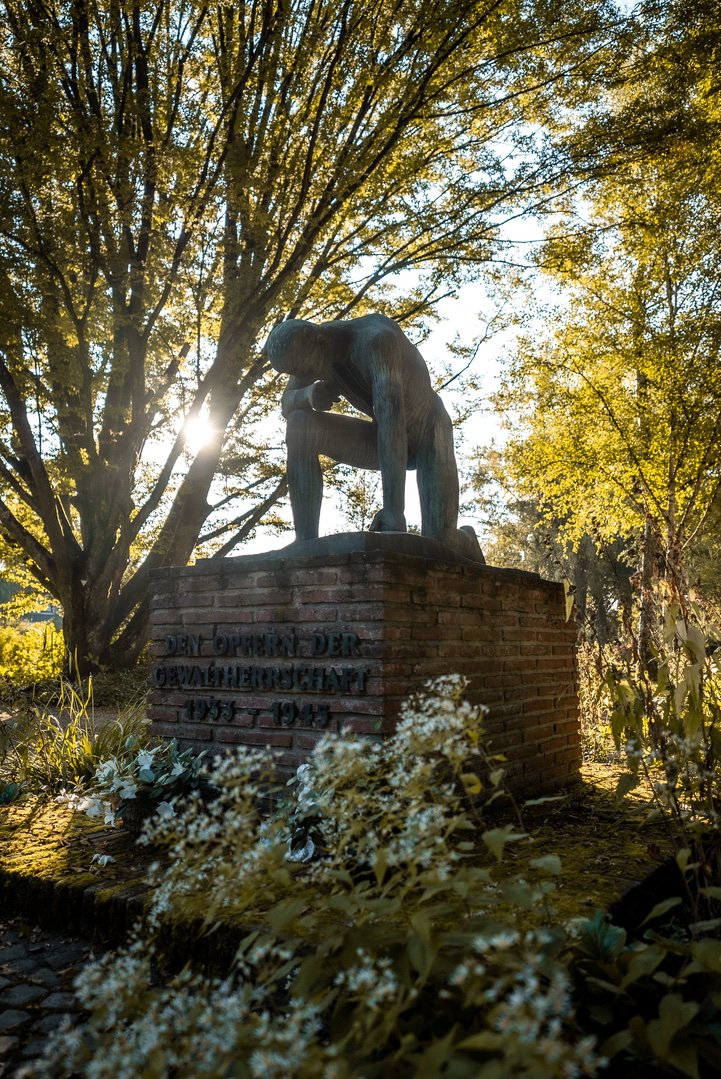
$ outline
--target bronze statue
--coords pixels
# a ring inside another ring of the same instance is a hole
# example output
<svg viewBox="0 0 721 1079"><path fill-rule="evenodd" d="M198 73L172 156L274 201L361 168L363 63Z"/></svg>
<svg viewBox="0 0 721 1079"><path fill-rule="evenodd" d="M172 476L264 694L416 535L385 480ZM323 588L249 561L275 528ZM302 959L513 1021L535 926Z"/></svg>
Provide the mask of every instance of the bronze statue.
<svg viewBox="0 0 721 1079"><path fill-rule="evenodd" d="M433 391L424 359L396 322L379 313L319 324L299 319L290 319L273 328L263 350L274 370L290 376L281 404L287 423L287 471L290 498L297 540L317 539L323 488L319 454L355 467L381 470L383 504L370 525L372 531L405 532L405 470L416 469L422 517L422 535L443 542L469 559L484 560L472 528L457 529L459 490L451 420L439 396ZM370 418L366 420L328 411L341 397Z"/></svg>

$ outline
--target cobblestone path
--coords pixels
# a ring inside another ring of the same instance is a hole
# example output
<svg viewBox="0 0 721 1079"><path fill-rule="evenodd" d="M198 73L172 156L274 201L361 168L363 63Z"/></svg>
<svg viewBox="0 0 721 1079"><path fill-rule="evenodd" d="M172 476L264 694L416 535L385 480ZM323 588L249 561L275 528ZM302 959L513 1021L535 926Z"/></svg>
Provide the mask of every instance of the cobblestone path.
<svg viewBox="0 0 721 1079"><path fill-rule="evenodd" d="M73 979L91 955L91 945L83 939L73 938L31 927L16 919L0 919L0 1079L34 1079L38 1074L35 1062L42 1052L49 1034L68 1016L75 1022L80 1020L80 1009L73 992Z"/></svg>

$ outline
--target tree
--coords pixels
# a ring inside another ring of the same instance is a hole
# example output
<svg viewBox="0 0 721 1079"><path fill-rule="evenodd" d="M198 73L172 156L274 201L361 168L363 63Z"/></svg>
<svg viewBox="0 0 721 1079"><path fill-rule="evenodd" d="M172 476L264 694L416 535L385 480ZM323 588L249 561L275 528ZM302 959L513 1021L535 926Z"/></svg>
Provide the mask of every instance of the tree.
<svg viewBox="0 0 721 1079"><path fill-rule="evenodd" d="M553 165L528 153L512 155L514 123L552 82L596 58L605 18L602 2L588 14L555 2L530 8L516 0L484 5L476 0L364 4L353 0L254 0L244 5L209 5L193 0L3 0L0 45L0 384L5 406L0 416L0 529L32 574L63 606L66 643L81 665L131 663L144 640L149 575L156 566L186 563L198 543L213 542L221 556L246 535L285 491L281 467L258 460L255 421L267 407L272 384L256 343L281 316L342 317L373 306L406 321L421 314L489 255L503 208L540 196ZM392 276L412 268L419 281L402 302L390 287ZM186 451L187 424L201 418L207 439L194 456Z"/></svg>
<svg viewBox="0 0 721 1079"><path fill-rule="evenodd" d="M507 485L508 474L503 452L491 447L476 453L471 481L476 495L476 508L484 523L484 552L490 564L537 573L547 579L570 582L575 602L574 607L579 636L604 644L617 637L630 622L632 597L629 579L632 572L633 552L624 536L605 542L600 536L584 533L572 541L568 539L565 521L554 518L550 507L536 502L527 490L522 497L516 484Z"/></svg>
<svg viewBox="0 0 721 1079"><path fill-rule="evenodd" d="M602 177L589 194L585 221L567 219L550 234L543 255L544 269L564 287L564 304L558 309L545 334L522 345L511 375L510 396L526 415L527 431L510 444L509 465L522 487L532 488L554 515L564 520L566 536L576 541L590 531L606 540L636 534L640 552L641 612L638 637L639 655L645 656L650 633L651 587L655 576L663 576L678 596L685 596L688 552L704 533L721 492L721 200L711 186L699 185L697 147L677 146L673 154Z"/></svg>

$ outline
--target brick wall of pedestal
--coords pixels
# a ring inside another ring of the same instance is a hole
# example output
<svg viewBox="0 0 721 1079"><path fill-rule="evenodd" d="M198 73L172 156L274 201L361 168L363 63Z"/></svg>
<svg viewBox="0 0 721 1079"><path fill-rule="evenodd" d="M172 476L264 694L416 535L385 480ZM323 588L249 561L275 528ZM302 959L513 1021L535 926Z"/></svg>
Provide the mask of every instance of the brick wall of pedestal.
<svg viewBox="0 0 721 1079"><path fill-rule="evenodd" d="M188 568L159 571L154 577L150 640L153 728L156 733L210 749L239 744L273 747L283 772L294 771L326 730L349 731L375 736L392 731L401 700L434 676L457 671L470 679L468 697L489 706L487 725L492 750L505 754L510 785L528 795L552 790L576 778L581 760L573 624L566 621L563 587L531 574L383 550L310 557L245 557L204 562Z"/></svg>

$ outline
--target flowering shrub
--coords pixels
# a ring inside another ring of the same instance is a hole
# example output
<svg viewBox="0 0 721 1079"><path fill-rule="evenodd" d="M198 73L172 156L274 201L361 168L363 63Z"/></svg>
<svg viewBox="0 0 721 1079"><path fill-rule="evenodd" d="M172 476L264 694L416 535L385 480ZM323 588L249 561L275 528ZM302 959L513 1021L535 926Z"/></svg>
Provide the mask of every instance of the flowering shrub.
<svg viewBox="0 0 721 1079"><path fill-rule="evenodd" d="M463 701L464 680L448 677L405 706L395 735L381 742L326 736L295 785L299 795L269 820L262 820L257 807L272 774L270 757L249 750L217 761L210 778L219 795L208 803L192 794L175 817L152 821L145 837L166 847L167 862L152 869L159 882L147 920L132 947L88 968L77 983L81 1000L90 1013L87 1029L58 1034L47 1051L46 1068L51 1075L154 1079L170 1075L262 1077L266 1079L376 1079L414 1077L566 1077L596 1074L600 1061L593 1042L575 1026L568 973L561 957L562 932L518 927L519 914L546 910L560 866L557 857L532 859L525 878L503 874L503 848L524 838L516 825L485 822L486 807L501 793L502 764L483 749L483 710ZM225 921L250 927L240 943L231 973L222 981L185 971L158 986L150 973L163 965L158 931L168 919L201 919L210 927Z"/></svg>

